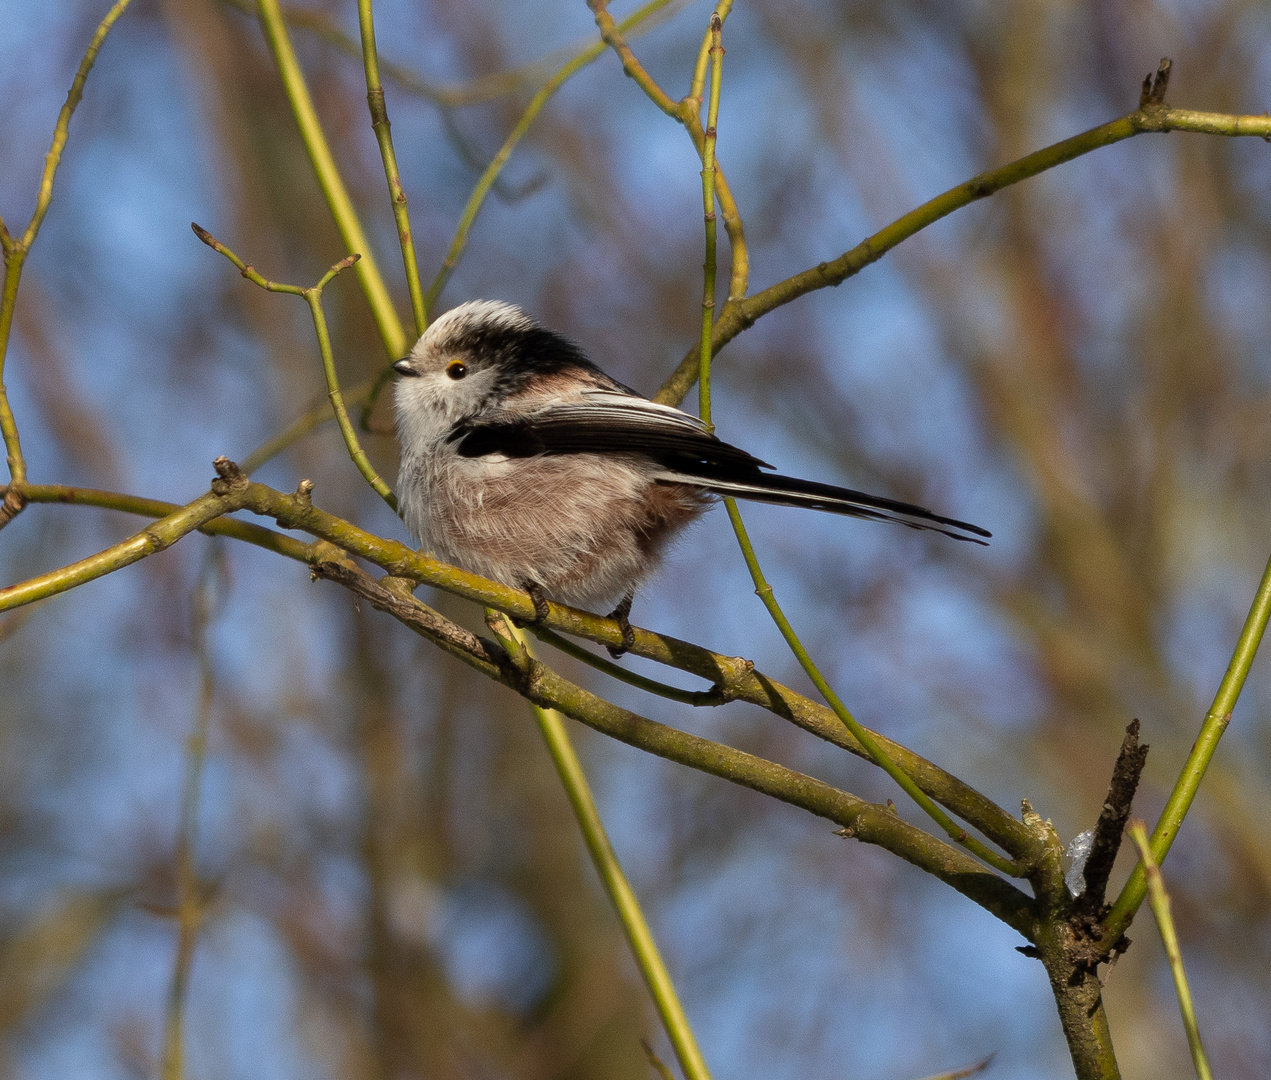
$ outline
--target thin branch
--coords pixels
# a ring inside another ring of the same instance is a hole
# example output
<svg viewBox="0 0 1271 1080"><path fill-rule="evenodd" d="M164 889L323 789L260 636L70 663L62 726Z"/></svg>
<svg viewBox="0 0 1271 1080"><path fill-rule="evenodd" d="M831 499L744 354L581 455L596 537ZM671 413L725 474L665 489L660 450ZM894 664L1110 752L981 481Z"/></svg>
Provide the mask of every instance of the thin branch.
<svg viewBox="0 0 1271 1080"><path fill-rule="evenodd" d="M991 1054L975 1063L966 1067L929 1076L924 1080L964 1080L985 1071L991 1064L996 1054Z"/></svg>
<svg viewBox="0 0 1271 1080"><path fill-rule="evenodd" d="M117 0L99 24L80 63L64 104L60 110L41 176L34 212L21 238L14 238L5 226L0 226L5 269L3 285L0 289L0 434L4 441L11 484L0 507L0 529L20 512L25 501L20 486L26 481L26 463L21 447L18 428L9 401L4 379L4 370L20 279L26 258L36 238L51 203L54 180L68 136L70 121L82 98L87 78L110 30L127 8L130 0Z"/></svg>
<svg viewBox="0 0 1271 1080"><path fill-rule="evenodd" d="M367 87L367 101L387 180L412 307L416 337L422 335L427 323L408 211L407 199L402 184L391 136L391 128L387 113L384 91L380 77L371 0L357 0L364 67Z"/></svg>
<svg viewBox="0 0 1271 1080"><path fill-rule="evenodd" d="M699 368L699 416L709 432L715 430L711 418L711 392L710 381L712 325L715 306L717 241L715 202L715 169L716 129L722 81L722 21L718 13L713 13L710 20L709 34L710 46L708 53L711 63L711 87L708 109L708 120L702 152L701 177L703 201L705 242Z"/></svg>
<svg viewBox="0 0 1271 1080"><path fill-rule="evenodd" d="M357 267L357 276L369 304L388 357L394 360L402 356L408 345L407 337L331 151L294 51L277 0L258 0L259 20L284 86L285 91L317 179L347 250L363 256Z"/></svg>
<svg viewBox="0 0 1271 1080"><path fill-rule="evenodd" d="M1271 560L1269 560L1226 671L1188 757L1151 837L1151 855L1158 865L1164 861L1188 811L1227 726L1244 685L1271 615ZM1104 922L1104 943L1114 946L1146 895L1146 876L1141 863L1131 874Z"/></svg>
<svg viewBox="0 0 1271 1080"><path fill-rule="evenodd" d="M704 156L706 136L699 116L712 37L708 28L698 55L689 95L675 103L642 66L623 38L625 24L616 24L607 9L608 0L588 0L602 38L617 54L627 75L633 79L660 110L677 120L685 127L699 156ZM722 169L716 163L714 177L715 193L730 241L731 265L729 299L738 301L745 296L748 286L749 261L742 220ZM732 0L718 0L714 13L723 24L732 8Z"/></svg>
<svg viewBox="0 0 1271 1080"><path fill-rule="evenodd" d="M642 676L591 652L568 639L536 624L530 624L529 628L537 638L611 678L660 697L697 707L720 705L735 699L723 683L717 683L708 690L696 691L685 690Z"/></svg>
<svg viewBox="0 0 1271 1080"><path fill-rule="evenodd" d="M61 485L28 485L22 488L29 503L89 506L114 510L152 518L163 518L182 510L181 504L101 490ZM309 562L313 546L257 524L230 518L215 518L200 526L198 530L207 535L225 535L300 562Z"/></svg>
<svg viewBox="0 0 1271 1080"><path fill-rule="evenodd" d="M65 591L106 575L165 549L189 533L198 529L214 519L241 508L248 482L232 463L222 457L214 462L218 475L209 493L159 520L133 536L94 555L46 574L0 589L0 612L10 610Z"/></svg>
<svg viewBox="0 0 1271 1080"><path fill-rule="evenodd" d="M1169 962L1190 1051L1199 1080L1211 1080L1212 1075L1202 1043L1171 912L1170 899L1165 889L1159 867L1153 856L1145 825L1141 820L1130 824L1129 834L1139 854L1148 884L1149 904L1156 920Z"/></svg>
<svg viewBox="0 0 1271 1080"><path fill-rule="evenodd" d="M301 296L309 306L319 347L330 403L351 459L368 483L396 513L397 501L391 490L378 474L361 447L340 391L329 334L321 302L322 289L339 273L359 262L360 255L352 254L334 264L315 285L308 287L279 283L266 279L207 231L195 223L190 226L201 241L223 255L238 268L243 277L268 291Z"/></svg>
<svg viewBox="0 0 1271 1080"><path fill-rule="evenodd" d="M595 867L626 936L634 958L649 991L686 1080L710 1080L710 1074L673 982L636 896L612 847L593 799L588 782L561 715L554 710L534 704L532 708L538 725L574 813ZM524 659L532 661L534 657L525 641L508 627L504 647L523 649Z"/></svg>
<svg viewBox="0 0 1271 1080"><path fill-rule="evenodd" d="M1154 104L1144 106L1125 116L1049 146L1010 163L978 175L919 206L838 257L801 272L743 300L728 300L715 323L712 344L715 353L765 314L809 292L842 283L921 230L957 210L998 191L1088 153L1146 132L1188 131L1237 137L1252 136L1271 140L1271 115L1245 116L1199 112ZM697 377L699 350L694 345L655 395L655 401L676 404L682 400Z"/></svg>
<svg viewBox="0 0 1271 1080"><path fill-rule="evenodd" d="M192 650L197 659L200 678L194 727L187 744L179 826L175 856L177 944L167 1010L161 1072L162 1080L183 1080L185 1060L183 1032L186 1002L198 933L206 912L206 902L199 885L196 866L198 815L215 685L207 635L208 627L214 615L213 582L219 560L219 547L212 544L194 593L192 607Z"/></svg>

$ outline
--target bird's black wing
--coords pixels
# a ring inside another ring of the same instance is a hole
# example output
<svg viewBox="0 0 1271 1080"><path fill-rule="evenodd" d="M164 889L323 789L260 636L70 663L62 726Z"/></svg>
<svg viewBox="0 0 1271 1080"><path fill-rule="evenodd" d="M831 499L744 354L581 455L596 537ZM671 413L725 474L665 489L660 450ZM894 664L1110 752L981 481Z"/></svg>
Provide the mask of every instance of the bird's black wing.
<svg viewBox="0 0 1271 1080"><path fill-rule="evenodd" d="M761 476L760 469L773 467L707 432L701 421L680 410L635 395L606 390L588 390L575 399L563 399L509 420L503 415L458 423L448 436L462 456L473 457L501 454L511 457L526 457L544 454L640 454L669 469L718 468L739 475Z"/></svg>
<svg viewBox="0 0 1271 1080"><path fill-rule="evenodd" d="M615 390L586 391L579 399L556 401L515 419L497 417L457 424L448 437L462 456L473 457L500 454L511 457L564 454L640 454L662 467L655 478L661 482L691 484L715 493L771 503L805 507L867 519L892 521L917 529L935 531L956 539L981 544L992 534L978 526L936 514L920 506L831 485L761 472L774 467L710 434L699 420L677 409Z"/></svg>

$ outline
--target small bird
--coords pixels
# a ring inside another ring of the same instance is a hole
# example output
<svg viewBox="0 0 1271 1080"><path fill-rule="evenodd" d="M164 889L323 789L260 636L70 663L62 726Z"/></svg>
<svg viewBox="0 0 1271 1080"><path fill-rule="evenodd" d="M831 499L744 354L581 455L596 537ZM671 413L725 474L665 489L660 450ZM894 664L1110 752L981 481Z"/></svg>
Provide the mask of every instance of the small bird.
<svg viewBox="0 0 1271 1080"><path fill-rule="evenodd" d="M983 545L989 531L910 504L825 484L764 472L774 467L715 437L697 417L648 399L603 373L571 341L540 325L515 305L473 300L448 311L431 324L406 357L396 363L395 411L401 454L398 490L401 516L422 547L448 563L530 593L539 619L547 616L547 598L588 609L618 601L611 616L622 626L624 650L635 643L628 618L635 589L655 570L670 540L722 495L822 510L872 520L886 520Z"/></svg>

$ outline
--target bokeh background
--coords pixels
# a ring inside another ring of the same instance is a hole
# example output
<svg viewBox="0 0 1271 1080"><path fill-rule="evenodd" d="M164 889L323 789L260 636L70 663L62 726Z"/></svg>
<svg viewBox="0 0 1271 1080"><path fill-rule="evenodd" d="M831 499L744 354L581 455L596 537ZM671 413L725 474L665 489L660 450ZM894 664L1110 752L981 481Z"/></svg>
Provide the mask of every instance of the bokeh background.
<svg viewBox="0 0 1271 1080"><path fill-rule="evenodd" d="M193 535L165 554L0 622L0 1074L31 1079L154 1076L174 958L174 858L189 734L210 688L210 736L195 855L210 904L197 946L187 1013L189 1076L208 1078L618 1078L651 1076L639 1039L670 1058L525 706L294 563ZM746 511L762 561L812 651L860 719L929 756L1011 808L1025 796L1069 838L1094 824L1125 723L1139 716L1152 749L1137 810L1155 816L1209 704L1271 545L1271 148L1260 141L1148 134L1073 162L941 221L848 283L781 308L729 345L715 368L719 434L792 472L913 499L993 529L987 551L891 528L763 506ZM305 305L254 289L189 233L196 219L272 278L309 284L343 254L255 22L235 6L210 0L137 0L106 43L73 125L52 208L24 275L6 376L34 480L99 486L185 502L207 489L213 456L245 454L322 398L321 372ZM989 1076L1019 1080L1072 1074L1041 965L1013 951L1022 941L964 898L886 854L835 837L826 822L578 731L608 827L654 925L716 1076L910 1078L996 1055ZM1175 59L1171 104L1253 114L1271 108L1271 11L1252 0L1008 0L998 3L743 0L728 21L719 152L747 226L755 289L842 252L899 214L970 175L1130 110L1161 55ZM605 55L566 86L533 127L484 210L442 305L491 296L516 301L578 341L616 377L651 393L695 339L700 311L701 188L691 143ZM1261 659L1166 870L1214 1072L1230 1079L1271 1075L1271 684ZM379 0L381 52L437 87L531 65L505 96L444 111L416 89L388 82L389 106L426 279L440 262L472 184L561 50L595 34L583 2ZM0 1L0 209L13 232L25 227L57 110L106 0ZM694 528L635 607L636 621L755 661L775 677L806 687L754 595L721 512ZM404 314L408 310L359 60L300 27L293 34L330 137ZM1159 941L1146 914L1106 987L1114 1038L1127 1077L1183 1076L1191 1069ZM556 658L572 675L637 710L781 760L873 799L895 794L871 768L744 704L704 713L638 695ZM1 537L0 580L12 582L91 553L137 529L136 519L82 508L30 506ZM404 528L362 483L328 424L256 474L285 490L308 476L323 507L403 540ZM710 9L698 0L633 41L638 55L674 97L682 96ZM385 356L351 274L326 292L342 377L351 385L378 371ZM331 0L304 8L356 36L355 5ZM383 433L366 446L391 479L395 442ZM472 609L437 595L445 612L476 625Z"/></svg>

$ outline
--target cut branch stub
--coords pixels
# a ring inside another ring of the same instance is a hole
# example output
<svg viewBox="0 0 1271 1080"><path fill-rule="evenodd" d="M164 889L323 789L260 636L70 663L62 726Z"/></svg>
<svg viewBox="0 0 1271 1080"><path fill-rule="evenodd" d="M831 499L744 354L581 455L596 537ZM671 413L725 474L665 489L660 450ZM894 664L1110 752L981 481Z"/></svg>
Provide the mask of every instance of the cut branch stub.
<svg viewBox="0 0 1271 1080"><path fill-rule="evenodd" d="M1172 60L1167 57L1161 60L1156 72L1145 77L1142 88L1140 99L1140 108L1163 105L1169 82L1172 65Z"/></svg>
<svg viewBox="0 0 1271 1080"><path fill-rule="evenodd" d="M1073 906L1078 914L1098 918L1103 914L1107 884L1116 857L1121 845L1132 802L1145 764L1149 746L1139 742L1140 722L1135 718L1128 726L1113 772L1108 793L1096 826L1091 851L1083 870L1086 889Z"/></svg>

